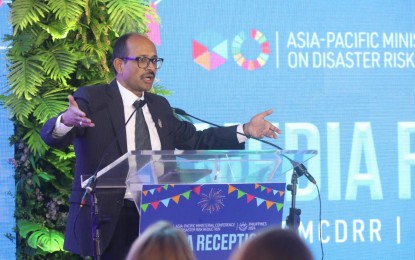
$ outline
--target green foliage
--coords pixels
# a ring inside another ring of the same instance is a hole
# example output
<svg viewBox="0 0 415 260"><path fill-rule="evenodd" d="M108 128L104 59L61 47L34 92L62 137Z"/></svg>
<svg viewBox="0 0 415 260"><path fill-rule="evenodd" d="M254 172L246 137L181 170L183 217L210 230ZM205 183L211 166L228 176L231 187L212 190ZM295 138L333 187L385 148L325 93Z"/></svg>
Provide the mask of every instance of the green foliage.
<svg viewBox="0 0 415 260"><path fill-rule="evenodd" d="M71 74L76 70L78 60L81 56L76 54L69 50L68 46L60 42L58 44L50 45L46 50L40 50L39 55L40 60L43 68L50 79L55 80L63 84L63 85L67 85L66 79L70 79Z"/></svg>
<svg viewBox="0 0 415 260"><path fill-rule="evenodd" d="M38 60L42 57L36 56L29 56L31 57L8 55L9 61L13 64L8 67L9 75L8 73L9 84L13 89L13 93L18 98L23 98L27 100L31 100L33 96L37 95L39 90L37 87L42 84L45 79L44 71Z"/></svg>
<svg viewBox="0 0 415 260"><path fill-rule="evenodd" d="M72 146L65 151L53 150L45 145L39 135L40 129L47 119L56 116L67 108L68 104L67 96L75 91L80 86L110 82L115 77L111 69L110 59L113 43L118 36L128 32L147 32L148 19L158 19L146 0L14 0L11 4L11 14L10 18L13 29L12 35L5 35L4 40L10 43L7 59L9 64L7 78L9 87L0 97L0 103L9 111L16 131L10 138L10 143L15 146L15 156L10 162L15 167L16 190L16 205L17 233L15 238L9 235L9 239L15 239L17 244L17 259L72 259L76 257L63 250L63 239L68 209L68 200L73 180L74 163L75 155ZM170 92L161 86L155 86L154 91L167 96Z"/></svg>
<svg viewBox="0 0 415 260"><path fill-rule="evenodd" d="M20 30L24 30L28 25L33 25L39 21L46 16L46 14L49 10L48 6L42 1L30 0L15 0L12 5L12 25L14 29L14 35L16 35Z"/></svg>
<svg viewBox="0 0 415 260"><path fill-rule="evenodd" d="M132 0L124 0L120 1L106 0L107 8L108 6L109 21L111 26L112 26L114 31L122 31L126 32L133 31L137 31L137 29L146 27L146 23L149 21L145 17L146 14L152 15L154 14L149 12L152 10L147 9L143 9L142 3L140 1ZM136 24L131 22L135 15L139 15L144 18Z"/></svg>
<svg viewBox="0 0 415 260"><path fill-rule="evenodd" d="M55 14L55 18L59 21L64 21L69 22L75 17L80 17L83 11L83 6L85 5L85 1L81 0L49 0L48 3L50 10Z"/></svg>
<svg viewBox="0 0 415 260"><path fill-rule="evenodd" d="M67 93L58 92L58 90L52 89L50 91L46 92L40 97L35 97L33 101L36 105L33 111L33 115L39 123L44 123L46 118L50 118L56 115L60 112L65 110L68 106L68 102L66 101L67 97Z"/></svg>
<svg viewBox="0 0 415 260"><path fill-rule="evenodd" d="M27 241L29 246L35 249L39 248L43 251L49 253L57 251L63 251L63 244L64 238L63 234L54 230L50 230L47 228L37 223L33 223L25 220L20 220L17 224L20 236L28 240Z"/></svg>

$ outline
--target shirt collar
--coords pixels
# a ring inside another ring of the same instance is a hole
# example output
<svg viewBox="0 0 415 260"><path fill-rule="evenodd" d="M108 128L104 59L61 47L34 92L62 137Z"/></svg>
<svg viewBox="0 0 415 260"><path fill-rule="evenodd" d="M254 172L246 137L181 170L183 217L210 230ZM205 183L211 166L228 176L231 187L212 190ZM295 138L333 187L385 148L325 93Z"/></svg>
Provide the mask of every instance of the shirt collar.
<svg viewBox="0 0 415 260"><path fill-rule="evenodd" d="M118 86L123 102L124 105L132 105L135 101L140 100L144 100L144 93L143 91L143 95L139 98L133 93L124 87L121 83L117 81Z"/></svg>

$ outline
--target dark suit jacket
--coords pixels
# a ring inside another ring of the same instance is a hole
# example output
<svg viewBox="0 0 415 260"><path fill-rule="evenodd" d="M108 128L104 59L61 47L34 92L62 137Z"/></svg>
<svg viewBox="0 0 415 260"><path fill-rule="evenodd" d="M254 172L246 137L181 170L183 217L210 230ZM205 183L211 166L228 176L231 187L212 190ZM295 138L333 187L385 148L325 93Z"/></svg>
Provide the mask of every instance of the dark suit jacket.
<svg viewBox="0 0 415 260"><path fill-rule="evenodd" d="M80 108L96 125L92 128L79 128L75 127L67 134L61 138L57 139L52 138L52 133L57 118L53 118L47 121L41 130L41 135L46 144L57 149L64 149L73 143L76 155L76 168L70 201L70 205L68 221L66 228L64 248L69 251L84 256L92 255L91 224L90 208L88 203L83 209L79 207L84 191L81 187L80 175L91 175L112 162L127 152L126 134L123 130L125 122L122 99L115 80L108 85L81 87L73 94ZM185 150L228 149L244 149L244 144L239 143L236 136L236 126L217 128L211 128L198 132L192 124L178 120L173 114L169 103L165 98L146 92L145 97L148 107L156 126L160 139L162 150L172 150L176 149ZM97 195L100 208L101 224L100 229L102 241L102 248L104 251L110 240L117 222L126 189L98 189ZM157 122L162 121L162 128Z"/></svg>

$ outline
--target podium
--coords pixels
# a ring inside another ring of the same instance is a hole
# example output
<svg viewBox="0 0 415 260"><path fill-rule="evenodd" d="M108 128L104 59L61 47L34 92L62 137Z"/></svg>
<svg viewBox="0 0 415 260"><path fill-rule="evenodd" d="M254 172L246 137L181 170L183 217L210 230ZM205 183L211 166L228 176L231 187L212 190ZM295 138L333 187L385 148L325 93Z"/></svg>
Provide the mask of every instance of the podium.
<svg viewBox="0 0 415 260"><path fill-rule="evenodd" d="M168 150L158 151L146 150L128 152L98 172L96 176L96 188L127 188L130 192L133 200L138 204L142 184L181 184L197 183L202 184L235 183L268 183L285 182L285 173L317 155L317 150L263 150L259 151L239 150ZM91 176L82 175L82 188L85 188L90 180Z"/></svg>
<svg viewBox="0 0 415 260"><path fill-rule="evenodd" d="M227 215L240 215L238 211L251 207L247 221L241 220L232 227L240 232L244 231L247 238L250 223L264 223L269 220L256 220L251 218L255 216L255 209L262 207L266 214L258 213L262 217L268 214L275 223L282 224L282 206L284 202L285 182L285 174L297 166L318 154L316 150L265 150L259 151L237 150L184 150L145 151L129 151L96 174L95 188L126 188L128 196L133 200L141 213L140 224L140 231L144 230L151 221L155 222L157 217L168 217L181 215L170 212L162 214L161 210L177 210L181 198L186 209L186 215L179 218L185 219L191 216L191 209L195 210L198 206L185 204L191 202L192 196L203 195L203 189L210 189L204 193L214 192L218 193L227 201L221 201L222 205L226 206L226 210L232 209ZM213 216L218 214L213 208L213 212L199 213L205 217L198 216L188 222L196 226L207 222L215 226ZM165 197L155 197L153 202L143 195L162 190L166 190ZM197 239L210 239L210 235L218 233L217 229L203 226L204 238ZM194 252L199 259L211 259L213 252ZM242 209L235 208L231 203L231 199L245 202ZM227 216L227 220L220 220L220 226L230 225L234 216ZM86 187L92 178L88 176L82 176L82 187ZM228 252L223 253L213 256L221 260ZM223 231L228 240L232 236L231 231ZM257 188L264 191L262 195L255 194ZM267 210L271 208L276 210L272 212ZM174 224L174 220L165 219ZM222 240L221 245L228 245ZM250 187L242 186L250 183ZM190 229L183 228L186 233ZM208 235L208 230L214 231ZM231 251L231 245L226 250ZM256 230L251 227L251 232ZM237 237L242 237L239 233ZM141 227L144 221L145 225Z"/></svg>

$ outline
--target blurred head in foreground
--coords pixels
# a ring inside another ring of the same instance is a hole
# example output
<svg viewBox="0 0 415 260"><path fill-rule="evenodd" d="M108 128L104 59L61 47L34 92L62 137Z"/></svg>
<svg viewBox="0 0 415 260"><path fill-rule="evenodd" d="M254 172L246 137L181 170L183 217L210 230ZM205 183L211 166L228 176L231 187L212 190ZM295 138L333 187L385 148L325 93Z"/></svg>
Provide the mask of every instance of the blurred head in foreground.
<svg viewBox="0 0 415 260"><path fill-rule="evenodd" d="M142 235L139 236L132 245L126 260L195 260L195 257L190 247L185 234L182 230L173 227L170 223L163 221L159 221L147 228Z"/></svg>
<svg viewBox="0 0 415 260"><path fill-rule="evenodd" d="M230 260L314 260L311 253L306 245L294 231L277 228L273 228L264 231L249 240L233 253Z"/></svg>

